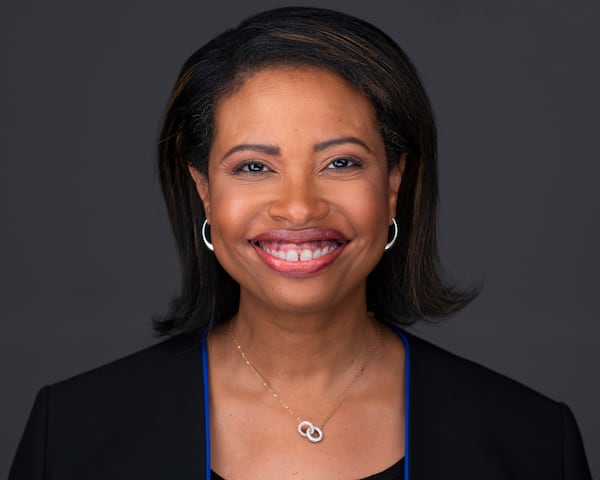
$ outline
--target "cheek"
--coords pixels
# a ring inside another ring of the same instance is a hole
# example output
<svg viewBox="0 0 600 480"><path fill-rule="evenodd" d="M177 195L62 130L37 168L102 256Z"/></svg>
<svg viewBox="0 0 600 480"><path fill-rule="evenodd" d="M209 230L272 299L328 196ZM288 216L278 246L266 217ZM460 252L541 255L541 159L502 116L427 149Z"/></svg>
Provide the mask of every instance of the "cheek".
<svg viewBox="0 0 600 480"><path fill-rule="evenodd" d="M365 183L359 186L355 186L338 191L334 201L350 220L359 234L363 235L369 232L372 241L377 241L374 237L384 237L386 233L390 215L387 188L380 182L374 181Z"/></svg>
<svg viewBox="0 0 600 480"><path fill-rule="evenodd" d="M216 188L213 190L220 193L211 195L211 202L212 208L211 213L212 219L211 226L216 234L226 234L226 232L238 229L245 224L244 220L247 216L250 202L242 199L241 195L235 195L232 189Z"/></svg>
<svg viewBox="0 0 600 480"><path fill-rule="evenodd" d="M222 247L218 249L223 253L233 254L232 250L235 245L246 241L251 235L251 230L257 219L264 210L264 201L250 185L239 185L222 175L215 175L211 190L211 229L213 243Z"/></svg>
<svg viewBox="0 0 600 480"><path fill-rule="evenodd" d="M246 256L248 246L246 242L249 219L253 217L249 209L250 203L247 199L243 200L239 194L234 194L233 189L221 188L214 188L212 192L220 192L211 196L211 240L215 247L214 254L219 263L238 283L243 282L243 276L240 276L240 267L246 263Z"/></svg>
<svg viewBox="0 0 600 480"><path fill-rule="evenodd" d="M353 206L356 212L360 211L369 216L373 221L387 215L388 208L386 198L382 193L381 189L370 186L353 195L348 195L346 203Z"/></svg>

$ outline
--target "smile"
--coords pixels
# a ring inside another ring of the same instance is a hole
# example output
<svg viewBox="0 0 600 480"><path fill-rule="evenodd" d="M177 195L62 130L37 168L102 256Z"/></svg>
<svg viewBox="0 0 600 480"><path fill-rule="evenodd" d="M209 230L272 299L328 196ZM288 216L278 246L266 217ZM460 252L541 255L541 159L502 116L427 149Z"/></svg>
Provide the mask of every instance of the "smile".
<svg viewBox="0 0 600 480"><path fill-rule="evenodd" d="M270 255L288 262L297 262L314 260L331 253L340 246L340 243L333 241L319 241L299 244L275 242L257 242L257 246Z"/></svg>
<svg viewBox="0 0 600 480"><path fill-rule="evenodd" d="M305 276L319 272L333 262L343 250L348 241L343 235L334 230L309 229L300 231L292 231L280 230L261 235L251 240L250 243L267 266L280 273L292 276Z"/></svg>

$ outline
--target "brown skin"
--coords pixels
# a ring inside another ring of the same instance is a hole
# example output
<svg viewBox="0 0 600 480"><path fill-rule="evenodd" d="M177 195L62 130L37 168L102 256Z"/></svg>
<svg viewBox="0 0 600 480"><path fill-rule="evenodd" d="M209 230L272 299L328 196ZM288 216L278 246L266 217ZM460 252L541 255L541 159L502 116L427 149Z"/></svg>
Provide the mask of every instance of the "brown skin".
<svg viewBox="0 0 600 480"><path fill-rule="evenodd" d="M247 79L240 89L217 104L214 140L209 157L209 180L193 168L189 168L205 208L217 259L240 286L240 310L232 321L236 336L248 357L297 415L318 425L329 412L364 361L377 336L377 327L366 311L366 277L381 257L395 209L406 158L389 171L383 143L370 102L334 73L314 68L282 67L262 70ZM211 467L228 480L300 478L315 479L355 479L376 473L396 462L404 453L404 348L395 335L383 326L379 345L366 370L324 428L324 441L314 445L296 433L297 420L273 397L235 351L228 324L215 328L209 336L209 370L211 397ZM310 264L302 275L291 275L266 263L249 240L276 230L297 234L311 229L336 230L347 242L332 262L321 266ZM264 147L243 148L229 154L233 148L250 144Z"/></svg>

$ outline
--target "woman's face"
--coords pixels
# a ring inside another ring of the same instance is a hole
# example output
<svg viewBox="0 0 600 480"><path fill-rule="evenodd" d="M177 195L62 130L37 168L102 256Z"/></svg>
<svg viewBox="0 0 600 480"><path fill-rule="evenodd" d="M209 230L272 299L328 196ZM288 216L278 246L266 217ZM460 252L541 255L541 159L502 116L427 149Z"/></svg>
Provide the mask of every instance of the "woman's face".
<svg viewBox="0 0 600 480"><path fill-rule="evenodd" d="M240 285L240 303L257 302L263 306L289 312L312 312L365 301L366 278L382 256L392 218L395 214L396 202L404 161L388 172L384 146L371 103L336 74L316 68L279 67L261 70L246 80L240 88L217 104L215 116L215 134L209 157L208 179L190 168L209 221L214 252L223 267Z"/></svg>

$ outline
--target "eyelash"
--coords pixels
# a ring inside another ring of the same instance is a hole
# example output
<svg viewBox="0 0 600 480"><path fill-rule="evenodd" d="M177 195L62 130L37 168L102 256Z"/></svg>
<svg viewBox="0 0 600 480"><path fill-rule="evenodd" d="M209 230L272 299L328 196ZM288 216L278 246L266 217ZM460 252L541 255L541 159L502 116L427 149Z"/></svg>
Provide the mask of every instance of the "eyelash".
<svg viewBox="0 0 600 480"><path fill-rule="evenodd" d="M325 170L343 170L361 168L363 164L359 159L352 157L344 156L346 157L339 157L335 158L326 166ZM259 161L250 160L242 163L235 167L232 173L253 174L262 174L271 170L263 163ZM336 162L342 162L345 164L335 166ZM258 167L258 170L250 169Z"/></svg>
<svg viewBox="0 0 600 480"><path fill-rule="evenodd" d="M333 169L337 170L358 168L362 167L362 162L356 158L352 157L337 157L330 162L326 168L329 169ZM341 161L345 162L345 165L333 166L335 162L339 162Z"/></svg>
<svg viewBox="0 0 600 480"><path fill-rule="evenodd" d="M264 173L269 170L267 166L262 163L258 161L248 161L242 163L234 168L234 173L257 174ZM259 170L251 170L250 167L252 166L257 166L262 168Z"/></svg>

